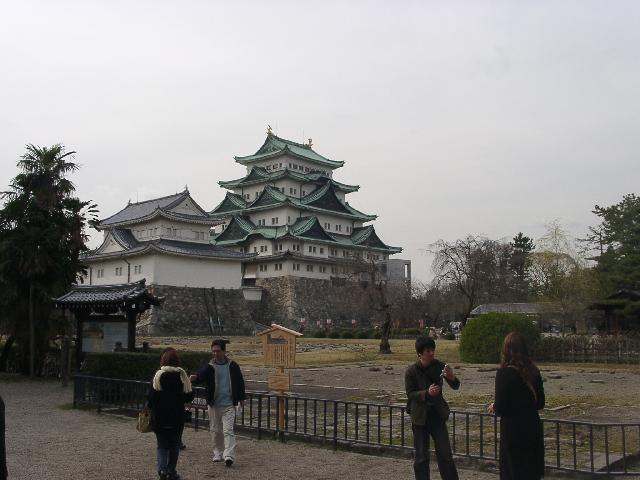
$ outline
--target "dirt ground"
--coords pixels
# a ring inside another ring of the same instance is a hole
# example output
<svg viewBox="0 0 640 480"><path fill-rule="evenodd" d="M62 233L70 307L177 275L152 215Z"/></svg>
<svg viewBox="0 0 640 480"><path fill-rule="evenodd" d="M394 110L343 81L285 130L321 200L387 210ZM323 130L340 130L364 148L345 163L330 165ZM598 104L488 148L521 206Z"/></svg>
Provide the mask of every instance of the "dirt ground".
<svg viewBox="0 0 640 480"><path fill-rule="evenodd" d="M370 353L376 349L375 341L353 341L305 339L298 346L299 356L308 364L310 355L319 357L318 364L290 370L294 393L320 398L367 400L386 403L401 403L405 402L404 381L404 370L414 358L411 341L395 341L396 348L403 353L386 358ZM640 422L640 404L637 399L640 388L640 365L571 364L543 365L541 367L548 407L542 412L543 417L604 422ZM452 355L452 359L435 354L442 360L451 364L463 384L457 392L445 387L445 395L452 407L462 410L481 410L492 401L496 365L476 365L457 362L452 351L443 349L445 355ZM251 390L266 390L267 369L258 365L262 364L259 343L239 336L228 347L230 355L239 361ZM172 345L180 349L207 350L210 337L178 337L168 338L154 337L150 339L155 346ZM336 365L321 364L323 356L329 361L343 357L352 361ZM359 357L367 360L358 361Z"/></svg>
<svg viewBox="0 0 640 480"><path fill-rule="evenodd" d="M107 479L134 480L158 478L155 472L155 436L136 432L134 419L69 408L72 397L72 387L64 389L54 382L18 382L0 384L0 392L6 404L8 470L10 480L103 480ZM208 432L187 429L183 438L188 447L180 455L178 470L185 480L217 478L222 479L285 479L332 480L338 478L360 479L383 478L412 478L412 461L403 459L365 455L323 448L295 442L282 443L272 440L259 440L244 436L239 436L236 463L229 470L222 464L213 464L210 460L210 441ZM497 473L460 469L460 480L497 480ZM440 478L434 470L431 478Z"/></svg>

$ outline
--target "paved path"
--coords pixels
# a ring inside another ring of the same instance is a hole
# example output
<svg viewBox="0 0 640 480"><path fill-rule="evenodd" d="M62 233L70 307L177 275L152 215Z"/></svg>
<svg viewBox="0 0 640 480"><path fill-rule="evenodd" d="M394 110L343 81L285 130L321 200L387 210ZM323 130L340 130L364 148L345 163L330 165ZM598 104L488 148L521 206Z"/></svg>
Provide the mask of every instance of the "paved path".
<svg viewBox="0 0 640 480"><path fill-rule="evenodd" d="M135 431L134 420L89 411L69 409L72 399L72 388L62 389L57 383L47 382L0 383L0 392L7 405L7 447L9 476L10 480L61 479L69 480L102 479L134 480L158 478L155 472L155 438L153 434L140 434ZM412 479L412 461L332 450L296 442L282 443L270 440L259 441L242 435L239 439L236 464L230 469L209 460L209 436L207 432L186 429L184 439L189 448L180 454L178 470L185 480L217 478L224 479L278 479L333 480L338 478L355 479ZM497 474L467 470L461 470L460 480L497 480ZM431 478L440 479L439 475L434 472Z"/></svg>

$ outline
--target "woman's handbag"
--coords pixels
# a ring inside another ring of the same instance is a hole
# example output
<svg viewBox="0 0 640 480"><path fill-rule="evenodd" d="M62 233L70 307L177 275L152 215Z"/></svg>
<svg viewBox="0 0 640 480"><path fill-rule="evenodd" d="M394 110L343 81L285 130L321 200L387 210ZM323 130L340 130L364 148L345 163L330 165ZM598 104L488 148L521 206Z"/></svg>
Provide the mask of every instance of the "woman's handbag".
<svg viewBox="0 0 640 480"><path fill-rule="evenodd" d="M192 411L185 409L183 415L183 419L185 423L190 423L192 420Z"/></svg>
<svg viewBox="0 0 640 480"><path fill-rule="evenodd" d="M143 433L148 433L153 431L153 428L151 418L151 412L148 406L146 404L143 409L139 413L136 428L138 432Z"/></svg>

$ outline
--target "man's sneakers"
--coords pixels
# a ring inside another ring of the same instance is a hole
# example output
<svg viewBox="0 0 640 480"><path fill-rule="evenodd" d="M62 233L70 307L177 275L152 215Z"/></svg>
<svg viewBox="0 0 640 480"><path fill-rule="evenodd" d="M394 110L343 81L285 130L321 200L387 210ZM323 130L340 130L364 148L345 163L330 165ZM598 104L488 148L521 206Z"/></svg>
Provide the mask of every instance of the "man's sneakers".
<svg viewBox="0 0 640 480"><path fill-rule="evenodd" d="M227 468L231 467L233 463L233 459L229 458L228 458L226 459L225 460L225 464Z"/></svg>
<svg viewBox="0 0 640 480"><path fill-rule="evenodd" d="M219 454L214 454L212 460L215 463L221 462L222 460L222 456Z"/></svg>

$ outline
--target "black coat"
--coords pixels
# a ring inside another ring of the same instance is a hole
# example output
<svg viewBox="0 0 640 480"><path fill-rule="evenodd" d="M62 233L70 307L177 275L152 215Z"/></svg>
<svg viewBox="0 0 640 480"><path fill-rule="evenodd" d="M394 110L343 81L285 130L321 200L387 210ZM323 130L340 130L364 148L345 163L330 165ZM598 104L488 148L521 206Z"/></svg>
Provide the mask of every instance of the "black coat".
<svg viewBox="0 0 640 480"><path fill-rule="evenodd" d="M194 392L186 393L183 392L183 386L179 372L163 372L160 378L161 391L151 389L148 395L148 402L152 412L152 419L154 431L159 432L174 429L184 428L184 404L190 402L194 399Z"/></svg>
<svg viewBox="0 0 640 480"><path fill-rule="evenodd" d="M4 480L8 478L6 458L5 437L5 405L3 401L2 397L0 397L0 479Z"/></svg>
<svg viewBox="0 0 640 480"><path fill-rule="evenodd" d="M235 407L239 402L246 400L245 385L244 380L239 366L235 361L230 360L229 368L231 385L232 402ZM195 375L197 377L193 383L200 383L204 382L206 387L206 400L208 405L214 405L215 383L215 368L209 363L200 368Z"/></svg>
<svg viewBox="0 0 640 480"><path fill-rule="evenodd" d="M501 417L500 426L500 480L539 480L544 474L544 444L542 423L537 412L545 406L545 398L542 379L539 373L532 386L536 393L535 398L532 391L516 369L509 367L503 367L497 371L495 383L495 414Z"/></svg>

